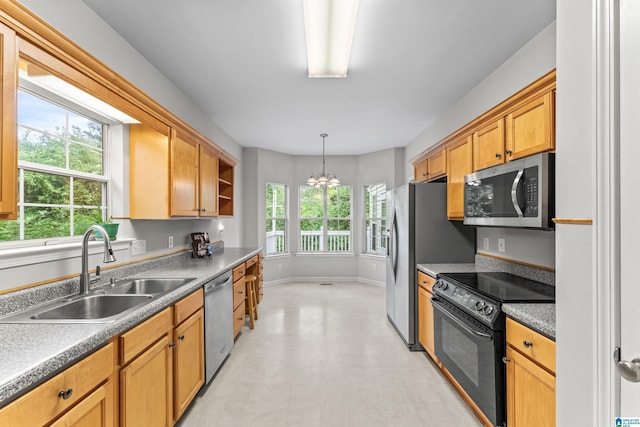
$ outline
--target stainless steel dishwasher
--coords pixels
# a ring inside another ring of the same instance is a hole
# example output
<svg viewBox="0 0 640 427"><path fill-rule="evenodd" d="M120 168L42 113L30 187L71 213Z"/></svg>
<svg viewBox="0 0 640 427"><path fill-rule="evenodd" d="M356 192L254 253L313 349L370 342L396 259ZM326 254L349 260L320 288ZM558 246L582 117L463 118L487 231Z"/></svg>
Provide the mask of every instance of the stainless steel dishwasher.
<svg viewBox="0 0 640 427"><path fill-rule="evenodd" d="M209 383L230 352L234 344L233 325L233 289L232 272L228 271L204 284L205 314L205 354L206 362L205 366L206 384Z"/></svg>

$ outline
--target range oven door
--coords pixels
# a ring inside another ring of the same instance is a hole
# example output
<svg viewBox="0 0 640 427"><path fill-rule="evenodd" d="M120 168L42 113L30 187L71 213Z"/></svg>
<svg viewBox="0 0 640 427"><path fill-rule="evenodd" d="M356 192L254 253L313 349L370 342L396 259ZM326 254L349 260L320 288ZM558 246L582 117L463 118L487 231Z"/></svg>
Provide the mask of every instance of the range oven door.
<svg viewBox="0 0 640 427"><path fill-rule="evenodd" d="M502 331L495 331L481 324L459 309L434 296L432 300L434 315L434 350L437 357L449 372L493 424L501 427L505 421L505 370L502 360L504 349L504 335Z"/></svg>

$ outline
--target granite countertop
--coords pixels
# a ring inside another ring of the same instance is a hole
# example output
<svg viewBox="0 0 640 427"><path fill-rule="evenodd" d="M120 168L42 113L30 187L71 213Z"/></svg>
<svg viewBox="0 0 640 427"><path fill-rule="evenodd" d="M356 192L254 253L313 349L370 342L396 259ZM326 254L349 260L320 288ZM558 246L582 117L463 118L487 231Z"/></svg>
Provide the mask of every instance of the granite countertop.
<svg viewBox="0 0 640 427"><path fill-rule="evenodd" d="M173 291L152 299L148 304L114 321L107 323L87 323L83 324L67 323L10 324L0 323L0 340L3 344L0 349L0 406L2 406L105 344L113 337L129 329L156 313L185 297L211 279L230 269L261 252L262 248L225 248L223 253L215 253L211 258L183 258L178 261L145 271L137 271L130 277L195 277L196 279Z"/></svg>
<svg viewBox="0 0 640 427"><path fill-rule="evenodd" d="M502 305L502 310L507 316L544 335L555 341L555 335L556 331L555 322L555 304L544 303L542 304L526 304L508 303ZM417 269L433 277L440 273L486 272L495 270L484 266L473 263L451 263L449 264L418 264Z"/></svg>

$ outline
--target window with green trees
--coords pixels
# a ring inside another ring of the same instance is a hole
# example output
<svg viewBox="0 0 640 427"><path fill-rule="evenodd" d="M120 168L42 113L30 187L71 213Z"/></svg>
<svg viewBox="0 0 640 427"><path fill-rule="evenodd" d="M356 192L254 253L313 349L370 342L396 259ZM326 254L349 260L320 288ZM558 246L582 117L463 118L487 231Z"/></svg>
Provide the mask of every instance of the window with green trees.
<svg viewBox="0 0 640 427"><path fill-rule="evenodd" d="M341 186L330 188L321 188L305 186L300 186L299 191L300 244L300 252L352 252L351 220L352 212L352 186Z"/></svg>
<svg viewBox="0 0 640 427"><path fill-rule="evenodd" d="M75 112L68 108L21 88L18 92L18 162L19 186L18 219L13 221L0 221L0 241L24 240L82 235L90 225L103 221L106 210L106 190L107 178L105 174L104 138L106 125Z"/></svg>
<svg viewBox="0 0 640 427"><path fill-rule="evenodd" d="M364 189L365 201L365 245L364 252L369 254L384 255L386 252L386 244L384 231L386 226L386 184L377 184L375 185L366 185Z"/></svg>
<svg viewBox="0 0 640 427"><path fill-rule="evenodd" d="M285 185L268 183L266 185L266 255L287 252L287 241L286 237L287 225L287 189Z"/></svg>

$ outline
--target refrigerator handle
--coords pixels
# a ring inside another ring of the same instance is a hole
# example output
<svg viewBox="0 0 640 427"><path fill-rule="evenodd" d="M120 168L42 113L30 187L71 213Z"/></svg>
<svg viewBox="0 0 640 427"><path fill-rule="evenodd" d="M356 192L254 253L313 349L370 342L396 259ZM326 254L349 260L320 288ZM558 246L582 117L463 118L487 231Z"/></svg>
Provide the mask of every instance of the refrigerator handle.
<svg viewBox="0 0 640 427"><path fill-rule="evenodd" d="M393 247L391 253L391 260L393 269L394 283L397 278L397 243L398 245L397 238L397 216L394 210L392 223L391 228L391 242L390 247Z"/></svg>

